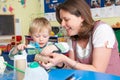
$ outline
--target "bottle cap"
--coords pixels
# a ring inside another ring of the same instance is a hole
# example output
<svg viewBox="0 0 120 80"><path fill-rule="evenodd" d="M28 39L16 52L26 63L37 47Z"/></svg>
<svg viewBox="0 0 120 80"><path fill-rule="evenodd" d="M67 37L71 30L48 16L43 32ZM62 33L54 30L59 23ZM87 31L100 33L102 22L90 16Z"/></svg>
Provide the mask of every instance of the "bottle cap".
<svg viewBox="0 0 120 80"><path fill-rule="evenodd" d="M34 62L30 63L29 67L31 68L35 68L39 67L39 63L37 62Z"/></svg>

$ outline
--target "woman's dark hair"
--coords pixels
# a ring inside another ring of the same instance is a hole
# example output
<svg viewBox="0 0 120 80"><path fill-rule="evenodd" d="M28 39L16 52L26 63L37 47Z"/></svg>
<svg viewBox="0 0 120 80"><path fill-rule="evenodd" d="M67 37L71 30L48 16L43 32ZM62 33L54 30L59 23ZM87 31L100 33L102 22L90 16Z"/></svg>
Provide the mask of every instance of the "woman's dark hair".
<svg viewBox="0 0 120 80"><path fill-rule="evenodd" d="M77 17L81 16L84 20L78 34L78 37L77 38L80 39L88 39L92 33L94 25L93 27L94 23L94 21L92 17L89 5L84 1L86 0L65 0L65 2L61 4L59 4L56 8L56 17L57 21L61 24L61 20L62 21L60 17L60 11L61 9L67 11L73 15L77 16ZM73 37L75 36L71 36L71 38ZM76 38L76 36L74 37Z"/></svg>

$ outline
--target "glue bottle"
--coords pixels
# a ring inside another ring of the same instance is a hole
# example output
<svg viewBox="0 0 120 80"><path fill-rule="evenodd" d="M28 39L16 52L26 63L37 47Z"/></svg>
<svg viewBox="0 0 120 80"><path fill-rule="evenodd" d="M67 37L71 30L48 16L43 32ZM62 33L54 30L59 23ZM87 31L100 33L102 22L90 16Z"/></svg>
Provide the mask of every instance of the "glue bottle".
<svg viewBox="0 0 120 80"><path fill-rule="evenodd" d="M42 68L38 62L32 62L32 64L31 62L27 68L26 68L25 72L25 76L23 80L48 80L48 76L49 77L47 72L43 67Z"/></svg>

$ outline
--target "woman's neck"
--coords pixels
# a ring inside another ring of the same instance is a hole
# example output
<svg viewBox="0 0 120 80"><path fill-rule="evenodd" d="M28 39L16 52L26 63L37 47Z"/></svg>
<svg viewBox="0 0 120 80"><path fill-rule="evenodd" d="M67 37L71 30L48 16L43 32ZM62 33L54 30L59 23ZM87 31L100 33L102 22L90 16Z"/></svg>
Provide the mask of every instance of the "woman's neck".
<svg viewBox="0 0 120 80"><path fill-rule="evenodd" d="M82 49L85 49L88 43L89 39L82 39L84 40L79 40L77 41L78 45L82 47Z"/></svg>

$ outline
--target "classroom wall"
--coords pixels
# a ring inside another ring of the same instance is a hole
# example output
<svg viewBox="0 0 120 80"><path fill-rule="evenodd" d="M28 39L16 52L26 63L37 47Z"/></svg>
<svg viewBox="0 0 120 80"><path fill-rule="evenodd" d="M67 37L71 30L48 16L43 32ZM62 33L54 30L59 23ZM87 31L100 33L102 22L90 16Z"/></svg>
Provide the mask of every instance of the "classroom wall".
<svg viewBox="0 0 120 80"><path fill-rule="evenodd" d="M114 24L116 24L116 22L120 22L120 17L110 17L108 18L97 18L94 20L101 20L107 23L112 26Z"/></svg>
<svg viewBox="0 0 120 80"><path fill-rule="evenodd" d="M29 24L34 17L40 16L41 10L41 4L40 0L26 0L26 3L24 4L20 1L25 1L23 0L6 0L6 2L1 2L0 0L0 14L14 14L15 18L15 19L19 19L20 23L16 25L15 23L15 25L18 29L19 31L21 28L21 34L23 37L24 39L24 35L28 34L28 32ZM3 8L7 10L6 11L4 10L3 9ZM11 7L11 11L10 9Z"/></svg>
<svg viewBox="0 0 120 80"><path fill-rule="evenodd" d="M1 2L0 0L0 14L13 14L15 15L15 19L19 19L20 23L19 22L19 26L18 30L20 27L21 31L21 35L23 36L23 39L25 34L26 36L28 33L29 24L33 18L38 17L44 16L44 0L6 0L6 2ZM120 23L120 17L114 17L110 18L98 18L94 20L97 20L99 19L106 22L111 25L116 23L118 20ZM59 26L58 22L56 21L52 21L50 22L52 26ZM10 7L13 8L13 11L10 11L9 9ZM26 2L25 4L21 3L21 1L26 1ZM3 7L6 7L6 11L3 11ZM23 40L24 43L24 39Z"/></svg>

